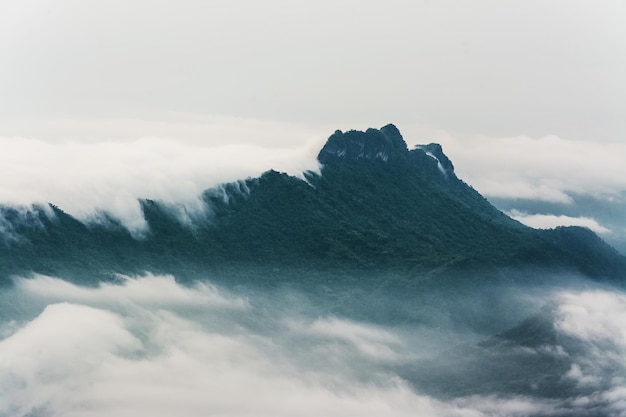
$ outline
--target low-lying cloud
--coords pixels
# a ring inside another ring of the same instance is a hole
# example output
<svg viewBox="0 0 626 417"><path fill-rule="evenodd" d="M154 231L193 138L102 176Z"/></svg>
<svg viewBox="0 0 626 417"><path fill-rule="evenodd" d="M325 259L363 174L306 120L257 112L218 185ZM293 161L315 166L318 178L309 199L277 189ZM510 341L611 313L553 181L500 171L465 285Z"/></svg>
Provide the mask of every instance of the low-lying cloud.
<svg viewBox="0 0 626 417"><path fill-rule="evenodd" d="M257 176L269 169L276 169L297 176L308 170L317 171L319 167L315 157L319 150L317 140L310 142L296 137L294 146L270 147L242 143L221 145L157 138L144 138L132 141L64 142L53 143L34 139L12 138L0 138L0 146L3 150L0 177L7 179L0 188L0 204L24 205L52 203L82 220L93 220L100 212L106 212L120 221L132 231L142 231L146 227L138 199L154 199L173 206L181 206L191 213L203 210L198 198L203 191L219 184Z"/></svg>
<svg viewBox="0 0 626 417"><path fill-rule="evenodd" d="M564 345L527 348L525 355L553 355L573 362L558 378L578 384L582 393L560 398L499 392L496 386L474 395L448 398L430 395L395 372L411 364L423 353L413 339L422 332L418 327L391 327L329 315L314 309L308 311L291 309L288 298L234 294L205 283L189 287L180 285L172 277L147 275L87 288L42 276L16 280L14 288L2 294L0 357L0 416L174 416L230 415L235 416L465 416L591 415L622 415L626 410L624 367L620 360L626 352L625 333L621 319L626 313L625 295L604 290L581 292L564 291L556 297L554 328ZM452 346L441 346L431 361L439 361ZM470 378L477 371L449 362ZM21 303L13 310L7 308L10 299ZM435 328L428 331L448 332L446 328Z"/></svg>
<svg viewBox="0 0 626 417"><path fill-rule="evenodd" d="M595 219L587 217L574 217L562 215L544 214L530 214L517 210L513 210L507 213L509 216L530 227L541 229L547 229L554 228L558 226L576 226L585 227L599 234L606 234L611 233L611 230L598 223Z"/></svg>
<svg viewBox="0 0 626 417"><path fill-rule="evenodd" d="M560 295L555 328L560 334L571 337L584 343L585 354L574 356L570 369L563 377L571 380L580 388L588 392L575 400L588 408L599 407L609 410L615 415L624 415L626 411L626 366L624 362L626 355L626 296L622 293L594 290L577 293L568 293Z"/></svg>
<svg viewBox="0 0 626 417"><path fill-rule="evenodd" d="M58 299L63 291L68 298L93 303L110 303L108 308L97 308L75 303L61 302L50 304L34 319L26 323L0 344L0 415L24 416L34 412L42 415L85 416L133 416L140 415L171 416L175 415L200 416L223 414L236 416L255 415L279 416L308 415L378 416L411 415L417 410L429 415L439 415L441 410L451 411L453 415L471 415L414 393L401 381L390 375L363 381L354 380L324 365L325 358L315 357L316 363L299 362L286 346L264 334L264 328L242 328L235 316L227 319L233 326L223 327L214 323L213 306L193 315L184 312L174 313L167 308L150 309L151 299L138 300L133 285L126 284L113 291L130 293L116 305L110 304L112 287L108 285L95 289L85 289L68 284L59 288L52 298ZM49 297L46 292L50 278L39 277L26 284L18 281L17 292L34 298ZM139 284L161 289L163 299L170 296L157 277L144 277ZM321 342L341 351L341 345L331 342L344 337L323 331ZM349 324L355 334L370 335L368 331L358 330L358 324ZM314 324L309 335L319 331L320 324ZM128 302L131 298L136 308L129 311ZM204 292L197 288L182 290L186 292ZM101 300L94 299L94 294L101 294Z"/></svg>
<svg viewBox="0 0 626 417"><path fill-rule="evenodd" d="M197 281L193 287L189 287L178 285L172 275L156 276L149 273L140 277L131 277L119 275L116 283L101 282L97 287L81 287L60 279L42 275L35 275L34 278L17 280L15 285L19 290L50 302L56 300L83 303L109 303L140 304L144 306L201 306L205 308L212 306L224 308L245 308L248 302L242 298L229 298L218 291L214 286Z"/></svg>

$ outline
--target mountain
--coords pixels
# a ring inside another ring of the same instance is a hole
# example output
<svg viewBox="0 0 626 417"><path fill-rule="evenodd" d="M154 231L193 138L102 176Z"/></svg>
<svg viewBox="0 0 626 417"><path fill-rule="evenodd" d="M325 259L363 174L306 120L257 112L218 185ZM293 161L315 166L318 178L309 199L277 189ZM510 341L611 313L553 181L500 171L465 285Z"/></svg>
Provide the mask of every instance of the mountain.
<svg viewBox="0 0 626 417"><path fill-rule="evenodd" d="M454 166L437 144L418 146L410 151L396 126L388 125L378 130L334 132L317 157L322 166L320 174L309 172L298 178L275 171L208 190L202 195L207 214L189 226L169 207L157 201L141 200L141 206L150 230L145 237L135 238L115 220L103 215L101 222L84 224L55 206L30 208L0 207L4 240L0 245L0 279L7 284L11 275L32 272L65 276L83 282L123 273L149 271L174 272L190 279L207 272L247 284L249 270L263 271L254 278L264 285L292 280L294 272L307 271L307 279L318 283L327 279L327 274L343 277L384 272L404 277L392 285L409 286L413 277L449 277L469 272L486 273L495 271L544 269L581 273L595 279L623 283L625 279L626 260L589 230L573 227L542 231L524 226L499 211L477 192L455 175Z"/></svg>

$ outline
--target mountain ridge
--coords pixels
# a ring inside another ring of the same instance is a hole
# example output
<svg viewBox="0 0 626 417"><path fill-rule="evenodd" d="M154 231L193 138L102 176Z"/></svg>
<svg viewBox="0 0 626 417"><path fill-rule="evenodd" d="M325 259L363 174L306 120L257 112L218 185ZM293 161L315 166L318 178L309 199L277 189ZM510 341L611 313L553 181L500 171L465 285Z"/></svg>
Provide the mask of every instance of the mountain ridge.
<svg viewBox="0 0 626 417"><path fill-rule="evenodd" d="M243 268L264 268L270 271L267 280L291 279L273 271L290 270L338 271L348 275L353 271L394 271L411 276L433 273L446 274L502 268L542 268L577 271L597 279L623 282L626 260L601 241L595 234L579 233L563 227L554 231L540 231L526 227L502 213L471 187L456 177L452 163L437 144L421 145L409 150L398 129L391 124L383 128L333 133L320 151L318 159L322 166L320 173L304 172L304 180L271 170L259 176L205 191L201 197L211 215L190 227L184 225L167 206L157 201L141 200L141 207L150 231L143 239L137 239L111 218L100 224L85 225L55 206L33 210L25 217L7 207L2 208L2 216L19 238L11 243L0 244L0 275L5 282L11 274L30 272L81 276L96 270L106 275L123 272L191 270L190 276L205 271L236 271Z"/></svg>

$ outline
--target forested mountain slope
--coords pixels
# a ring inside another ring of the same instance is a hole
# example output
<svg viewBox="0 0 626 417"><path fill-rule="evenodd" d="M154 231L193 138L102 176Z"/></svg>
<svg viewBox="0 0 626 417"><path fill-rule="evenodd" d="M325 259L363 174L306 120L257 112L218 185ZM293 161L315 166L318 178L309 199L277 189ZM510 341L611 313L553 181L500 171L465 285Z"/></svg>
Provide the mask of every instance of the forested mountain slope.
<svg viewBox="0 0 626 417"><path fill-rule="evenodd" d="M202 270L234 275L250 268L262 268L266 280L290 280L286 271L319 271L323 272L378 271L412 275L480 271L498 268L542 268L580 272L597 279L623 282L626 260L589 230L577 228L560 228L548 231L535 230L521 225L496 209L476 191L455 176L453 165L436 143L409 150L400 133L392 124L378 130L335 132L317 156L322 168L320 174L306 172L301 179L271 170L259 177L228 184L204 192L205 215L186 225L169 207L157 201L140 201L150 232L137 239L111 218L86 226L57 207L24 209L5 207L0 208L4 240L0 242L0 278L6 282L11 275L31 272L66 275L82 281L92 276L145 271L176 272L181 276L192 276Z"/></svg>

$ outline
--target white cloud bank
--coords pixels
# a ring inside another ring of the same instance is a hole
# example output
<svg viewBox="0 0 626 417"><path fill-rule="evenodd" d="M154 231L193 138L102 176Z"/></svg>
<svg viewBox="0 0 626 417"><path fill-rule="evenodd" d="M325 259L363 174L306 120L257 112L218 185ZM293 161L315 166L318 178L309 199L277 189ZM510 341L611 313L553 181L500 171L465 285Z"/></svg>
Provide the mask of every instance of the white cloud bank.
<svg viewBox="0 0 626 417"><path fill-rule="evenodd" d="M244 137L234 144L216 144L214 139L206 143L158 138L144 138L132 141L62 142L53 143L36 139L0 138L0 179L0 204L23 205L52 203L82 220L87 220L104 210L121 221L132 231L141 231L146 227L137 198L160 200L170 205L182 205L196 211L202 209L198 199L202 191L219 184L257 176L270 168L296 175L308 170L318 171L316 157L319 150L318 139L295 138L291 146L276 147L246 144Z"/></svg>
<svg viewBox="0 0 626 417"><path fill-rule="evenodd" d="M603 408L606 415L622 416L626 414L626 367L623 360L626 355L626 296L622 293L597 290L577 293L565 293L560 296L555 327L560 333L584 342L585 354L577 357L564 377L574 381L578 387L591 388L590 394L578 397L573 403L591 409L598 406Z"/></svg>
<svg viewBox="0 0 626 417"><path fill-rule="evenodd" d="M388 367L390 354L396 364L411 360L411 345L395 330L333 317L303 318L255 305L259 299L240 310L238 299L206 286L181 287L170 278L147 275L116 284L103 284L95 288L84 288L48 277L17 281L15 289L2 295L4 302L13 297L42 307L34 318L0 315L0 372L0 416L23 417L28 415L73 417L122 416L274 416L400 416L465 417L549 415L585 415L587 405L594 405L599 412L625 413L624 377L610 375L621 370L625 344L624 317L626 306L623 295L603 291L561 294L554 328L563 335L581 342L574 357L575 365L562 377L605 384L589 395L561 400L508 395L495 392L447 400L437 399L414 390ZM53 294L47 291L56 283Z"/></svg>
<svg viewBox="0 0 626 417"><path fill-rule="evenodd" d="M223 308L246 308L247 302L243 299L225 297L214 287L205 283L199 282L192 287L179 286L172 275L156 276L149 273L139 277L118 276L118 284L102 282L96 287L85 287L77 286L57 278L36 274L33 279L23 280L18 280L15 285L20 291L51 302L58 301L66 301L83 303L132 304L155 307L164 306L200 306L207 308L211 306Z"/></svg>
<svg viewBox="0 0 626 417"><path fill-rule="evenodd" d="M585 227L599 234L606 234L611 233L611 230L598 223L595 219L587 217L574 217L562 215L542 214L530 214L517 210L512 210L506 214L531 228L546 229L554 228L558 226L578 226Z"/></svg>
<svg viewBox="0 0 626 417"><path fill-rule="evenodd" d="M215 303L195 314L175 313L166 305L153 309L153 297L138 297L137 285L162 294L159 299L173 299L178 304L182 297L172 297L170 279L148 276L115 288L109 284L90 289L77 287L71 284L58 285L53 295L47 294L52 278L44 277L18 282L18 293L33 300L66 298L100 306L94 307L74 302L52 302L37 317L0 342L0 415L18 417L34 414L49 416L185 416L227 415L234 416L411 416L418 412L422 415L477 416L481 414L469 409L444 404L427 396L417 395L398 379L391 376L363 381L353 380L339 370L330 371L325 358L316 357L314 363L299 362L293 349L263 334L263 328L243 329L235 315L225 319L216 315ZM323 334L323 344L343 336L327 330L338 326L351 330L351 340L374 337L382 343L383 334L357 324L333 320L318 322L311 327ZM205 296L204 287L177 289L197 308L197 299ZM342 355L340 351L325 350L326 355ZM121 295L117 304L110 302L113 295ZM356 359L349 367L363 366ZM128 309L130 299L134 308Z"/></svg>

